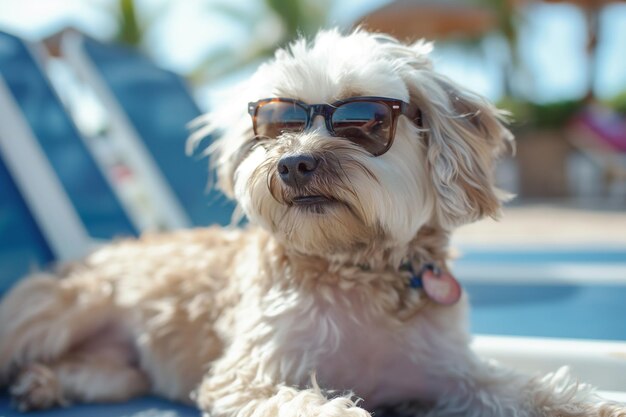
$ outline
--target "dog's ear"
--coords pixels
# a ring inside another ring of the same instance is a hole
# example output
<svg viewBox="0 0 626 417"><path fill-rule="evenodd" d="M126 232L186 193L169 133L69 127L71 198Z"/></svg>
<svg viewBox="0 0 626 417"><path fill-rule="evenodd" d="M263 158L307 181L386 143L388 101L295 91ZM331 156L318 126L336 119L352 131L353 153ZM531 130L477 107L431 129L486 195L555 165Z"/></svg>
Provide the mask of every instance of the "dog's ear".
<svg viewBox="0 0 626 417"><path fill-rule="evenodd" d="M473 221L486 216L496 217L499 213L501 202L510 196L496 188L494 174L494 161L509 143L512 147L512 134L503 126L504 114L483 98L457 85L446 77L436 73L426 66L421 69L414 68L409 85L412 101L422 110L422 134L427 146L427 164L438 200L436 210L439 224L448 229Z"/></svg>

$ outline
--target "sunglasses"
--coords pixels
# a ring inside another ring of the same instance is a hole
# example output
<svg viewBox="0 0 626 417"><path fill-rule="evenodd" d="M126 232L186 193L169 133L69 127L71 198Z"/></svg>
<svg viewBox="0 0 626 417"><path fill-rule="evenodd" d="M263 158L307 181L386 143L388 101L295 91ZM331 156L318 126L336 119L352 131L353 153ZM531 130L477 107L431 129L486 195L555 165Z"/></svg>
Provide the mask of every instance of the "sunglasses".
<svg viewBox="0 0 626 417"><path fill-rule="evenodd" d="M405 114L419 126L421 122L421 114L418 107L397 99L378 97L354 97L329 104L314 104L310 105L294 99L286 98L274 98L262 99L256 102L249 103L248 109L252 118L254 134L258 137L275 139L285 132L301 132L311 127L312 123L316 116L320 115L324 117L327 130L332 136L344 138L362 147L374 156L379 156L388 151L393 142L398 117Z"/></svg>

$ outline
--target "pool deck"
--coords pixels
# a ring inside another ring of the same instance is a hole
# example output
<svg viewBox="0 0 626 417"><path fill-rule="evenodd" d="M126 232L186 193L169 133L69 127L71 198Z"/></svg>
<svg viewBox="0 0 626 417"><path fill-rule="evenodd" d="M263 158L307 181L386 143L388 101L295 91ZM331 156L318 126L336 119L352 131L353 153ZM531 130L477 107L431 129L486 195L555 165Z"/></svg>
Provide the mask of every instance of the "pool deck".
<svg viewBox="0 0 626 417"><path fill-rule="evenodd" d="M487 219L461 227L453 236L454 245L521 245L525 246L538 245L556 245L568 247L579 245L592 246L596 245L626 248L626 201L616 204L610 204L599 201L594 203L586 202L523 202L505 207L499 220Z"/></svg>

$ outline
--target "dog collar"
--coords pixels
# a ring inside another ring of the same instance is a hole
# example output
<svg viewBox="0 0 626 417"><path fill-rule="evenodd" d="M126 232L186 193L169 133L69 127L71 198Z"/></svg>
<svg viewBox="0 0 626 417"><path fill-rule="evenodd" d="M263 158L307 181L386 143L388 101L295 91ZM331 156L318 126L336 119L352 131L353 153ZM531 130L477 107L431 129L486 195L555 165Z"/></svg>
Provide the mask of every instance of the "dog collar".
<svg viewBox="0 0 626 417"><path fill-rule="evenodd" d="M433 263L426 263L416 272L410 262L405 262L400 266L400 270L410 273L409 284L411 288L423 290L427 297L438 304L445 305L453 305L460 299L462 291L459 283L452 274L439 268Z"/></svg>

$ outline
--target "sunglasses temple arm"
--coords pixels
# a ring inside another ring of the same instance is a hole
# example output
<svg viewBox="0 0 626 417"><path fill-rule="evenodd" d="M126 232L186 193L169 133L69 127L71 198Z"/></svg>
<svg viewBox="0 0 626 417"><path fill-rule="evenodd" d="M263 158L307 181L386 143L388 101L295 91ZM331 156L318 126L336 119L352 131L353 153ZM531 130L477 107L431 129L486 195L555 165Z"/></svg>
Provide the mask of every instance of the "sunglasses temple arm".
<svg viewBox="0 0 626 417"><path fill-rule="evenodd" d="M414 104L410 103L406 103L403 109L402 113L415 123L417 127L422 127L422 113L418 106Z"/></svg>

